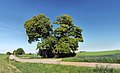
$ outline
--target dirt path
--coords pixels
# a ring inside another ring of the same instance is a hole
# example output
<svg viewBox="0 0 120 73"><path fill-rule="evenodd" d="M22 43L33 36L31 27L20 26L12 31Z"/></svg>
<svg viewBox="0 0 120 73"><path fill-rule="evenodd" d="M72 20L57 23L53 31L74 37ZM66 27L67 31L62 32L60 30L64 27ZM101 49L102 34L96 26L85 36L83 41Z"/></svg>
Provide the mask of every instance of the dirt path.
<svg viewBox="0 0 120 73"><path fill-rule="evenodd" d="M120 70L120 64L106 63L96 63L82 62L64 62L60 60L62 59L22 59L18 58L13 55L10 55L9 59L13 59L20 62L25 62L36 63L40 63L53 64L67 65L78 66L82 66L93 67L97 67L95 66L102 67L100 66L104 67L113 68L117 68L118 69L119 68Z"/></svg>

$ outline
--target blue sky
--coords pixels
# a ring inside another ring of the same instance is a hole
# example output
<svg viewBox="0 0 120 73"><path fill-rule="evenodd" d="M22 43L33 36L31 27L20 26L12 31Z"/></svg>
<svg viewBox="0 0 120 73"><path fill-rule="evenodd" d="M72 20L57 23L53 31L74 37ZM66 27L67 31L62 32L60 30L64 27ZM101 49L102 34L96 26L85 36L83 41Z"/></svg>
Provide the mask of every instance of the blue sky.
<svg viewBox="0 0 120 73"><path fill-rule="evenodd" d="M26 52L36 52L35 47L36 49L36 43L29 44L27 41L28 40L27 37L24 27L24 23L26 20L31 18L31 17L40 13L42 13L48 16L51 20L51 24L57 18L55 17L64 14L68 14L72 16L75 24L78 26L79 26L84 30L83 32L84 42L79 44L79 50L90 51L96 51L109 50L113 50L120 49L120 25L120 0L0 0L0 53L4 53L8 51L12 51L11 52L15 49L20 47L24 48Z"/></svg>

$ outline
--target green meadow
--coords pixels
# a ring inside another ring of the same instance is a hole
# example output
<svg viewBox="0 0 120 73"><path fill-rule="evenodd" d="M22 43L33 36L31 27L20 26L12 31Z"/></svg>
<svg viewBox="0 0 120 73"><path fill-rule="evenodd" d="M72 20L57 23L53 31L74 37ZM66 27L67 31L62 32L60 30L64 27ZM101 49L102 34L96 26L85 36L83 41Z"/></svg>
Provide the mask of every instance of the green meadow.
<svg viewBox="0 0 120 73"><path fill-rule="evenodd" d="M9 55L1 54L0 54L0 73L19 73L21 72L17 71L17 69L10 65L12 64L9 63L8 56Z"/></svg>
<svg viewBox="0 0 120 73"><path fill-rule="evenodd" d="M95 56L108 55L113 54L120 53L120 50L112 50L108 51L104 51L92 52L78 52L76 56L76 57L83 56Z"/></svg>
<svg viewBox="0 0 120 73"><path fill-rule="evenodd" d="M8 59L8 55L0 54L0 73L120 73L120 69L116 69L104 67L100 66L102 67L97 67L96 65L96 68L88 67L81 67L71 66L57 65L49 64L33 63L24 63L18 62L11 60ZM81 61L80 59L82 58L79 58L84 56L88 57L86 56L96 57L96 56L100 58L100 57L109 56L111 57L112 55L116 56L118 54L119 57L120 55L119 53L120 51L114 50L116 51L111 51L95 52L91 52L77 53L76 57L74 57L75 59L74 61ZM63 58L63 60L68 61L72 61L71 59L73 58ZM92 61L95 62L94 60L90 60L92 63ZM31 55L27 55L28 58ZM92 55L95 54L97 55ZM88 60L90 59L89 57ZM90 58L93 59L95 58ZM77 59L78 57L78 60Z"/></svg>
<svg viewBox="0 0 120 73"><path fill-rule="evenodd" d="M96 62L109 63L120 63L120 50L114 50L112 51L108 51L94 52L82 52L76 53L78 54L74 57L67 58L63 58L63 61L78 62Z"/></svg>

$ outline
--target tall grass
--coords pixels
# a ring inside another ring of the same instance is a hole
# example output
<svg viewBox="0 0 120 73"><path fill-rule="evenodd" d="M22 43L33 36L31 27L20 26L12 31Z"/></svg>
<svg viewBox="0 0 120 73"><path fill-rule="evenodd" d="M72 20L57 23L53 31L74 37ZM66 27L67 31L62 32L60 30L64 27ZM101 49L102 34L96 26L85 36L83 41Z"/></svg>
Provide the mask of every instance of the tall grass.
<svg viewBox="0 0 120 73"><path fill-rule="evenodd" d="M110 68L106 66L107 67L103 66L100 66L102 67L95 66L97 67L93 69L93 72L100 73L120 73L120 69L116 69Z"/></svg>

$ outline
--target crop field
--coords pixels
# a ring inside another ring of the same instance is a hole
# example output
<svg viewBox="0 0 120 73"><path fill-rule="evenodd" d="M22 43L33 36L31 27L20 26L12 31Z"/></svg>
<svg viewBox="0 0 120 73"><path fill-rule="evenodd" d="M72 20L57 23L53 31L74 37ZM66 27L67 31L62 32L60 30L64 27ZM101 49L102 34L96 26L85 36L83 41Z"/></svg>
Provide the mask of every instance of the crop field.
<svg viewBox="0 0 120 73"><path fill-rule="evenodd" d="M110 51L104 51L92 52L78 52L76 56L76 57L83 56L96 56L107 55L120 53L120 50L112 50Z"/></svg>
<svg viewBox="0 0 120 73"><path fill-rule="evenodd" d="M118 50L113 50L115 51L110 51L96 52L90 52L76 53L78 54L74 57L68 58L63 58L63 61L67 61L76 62L97 62L110 63L120 63L120 51Z"/></svg>

